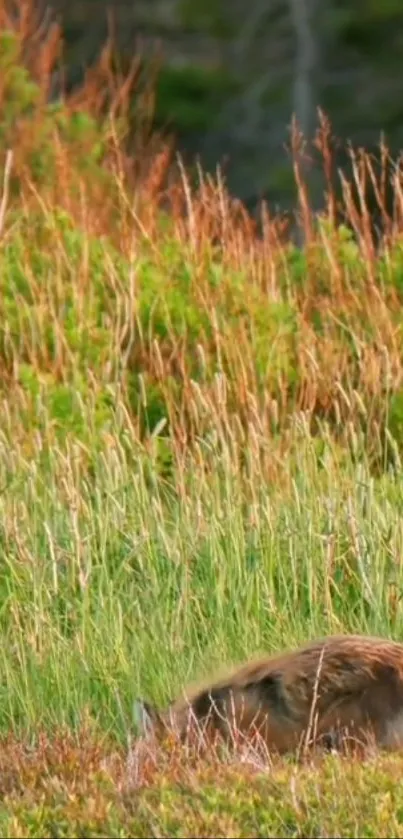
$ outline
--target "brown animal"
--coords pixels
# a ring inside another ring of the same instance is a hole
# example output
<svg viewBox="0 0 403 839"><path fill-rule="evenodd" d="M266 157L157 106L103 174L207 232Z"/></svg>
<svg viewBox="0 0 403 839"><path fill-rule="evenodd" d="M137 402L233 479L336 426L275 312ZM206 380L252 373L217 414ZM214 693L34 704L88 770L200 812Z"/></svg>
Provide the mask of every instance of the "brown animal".
<svg viewBox="0 0 403 839"><path fill-rule="evenodd" d="M325 747L338 746L347 739L356 743L371 744L393 750L403 745L403 644L380 638L352 635L331 637L312 642L296 650L246 663L231 674L193 692L189 696L171 703L167 710L161 712L138 700L135 706L144 737L160 739L169 731L174 731L183 742L197 730L206 739L218 735L229 741L237 733L248 739L260 737L268 749L281 754L311 743L322 743Z"/></svg>

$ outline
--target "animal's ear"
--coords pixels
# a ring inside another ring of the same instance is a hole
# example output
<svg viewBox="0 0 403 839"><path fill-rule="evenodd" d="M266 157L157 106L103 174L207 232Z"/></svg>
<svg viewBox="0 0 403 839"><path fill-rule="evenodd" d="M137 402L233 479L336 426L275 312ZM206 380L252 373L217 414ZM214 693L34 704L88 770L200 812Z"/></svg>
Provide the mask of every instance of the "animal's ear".
<svg viewBox="0 0 403 839"><path fill-rule="evenodd" d="M151 737L155 732L160 722L160 715L157 709L142 699L135 699L133 706L133 718L140 735L143 737Z"/></svg>

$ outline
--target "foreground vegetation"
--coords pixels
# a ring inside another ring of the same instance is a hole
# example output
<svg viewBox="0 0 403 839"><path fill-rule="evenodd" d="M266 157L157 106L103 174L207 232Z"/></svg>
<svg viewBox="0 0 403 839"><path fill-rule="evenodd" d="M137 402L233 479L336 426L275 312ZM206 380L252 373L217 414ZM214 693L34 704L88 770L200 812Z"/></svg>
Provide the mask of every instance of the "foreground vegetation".
<svg viewBox="0 0 403 839"><path fill-rule="evenodd" d="M259 766L252 761L207 762L191 767L181 755L163 754L134 778L128 748L135 734L132 704L138 694L162 704L187 682L260 650L273 651L321 633L353 630L402 638L403 487L400 478L403 438L402 258L399 172L395 178L396 217L383 216L385 245L377 251L365 207L365 178L376 179L370 159L356 159L356 193L344 182L346 225L336 228L331 191L323 219L311 219L297 168L306 245L297 250L279 221L264 217L261 236L221 185L200 177L197 186L169 162L167 150L157 145L147 159L145 141L129 139L128 122L141 116L145 92L133 92L131 115L106 53L84 88L65 103L47 104L47 85L58 42L52 31L34 51L27 21L14 30L0 8L1 150L3 179L0 215L0 698L1 828L4 835L290 835L402 835L401 758L378 757L363 765L329 758L320 764ZM329 164L324 123L321 139L325 165ZM376 184L382 210L382 174Z"/></svg>
<svg viewBox="0 0 403 839"><path fill-rule="evenodd" d="M74 837L91 836L150 837L284 836L291 837L323 836L374 837L402 837L402 758L379 758L364 767L330 757L321 765L297 768L288 763L269 771L247 766L227 766L210 761L191 770L173 756L159 769L152 767L142 788L133 786L124 756L110 745L105 758L106 744L83 730L77 737L61 735L50 743L43 735L34 748L9 740L1 749L1 788L0 823L2 835L13 837Z"/></svg>

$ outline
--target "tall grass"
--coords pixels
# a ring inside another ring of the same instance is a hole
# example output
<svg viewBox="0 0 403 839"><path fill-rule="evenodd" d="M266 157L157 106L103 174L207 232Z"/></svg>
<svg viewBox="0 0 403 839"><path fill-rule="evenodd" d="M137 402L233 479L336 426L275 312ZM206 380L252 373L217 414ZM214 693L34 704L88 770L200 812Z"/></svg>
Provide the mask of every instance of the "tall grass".
<svg viewBox="0 0 403 839"><path fill-rule="evenodd" d="M226 191L222 180L183 171L159 138L150 137L149 88L138 60L125 78L119 76L109 44L79 90L50 103L53 74L61 44L57 28L38 31L31 2L20 4L21 15L11 17L0 0L0 825L5 835L313 835L401 835L401 759L380 759L365 768L328 759L318 768L281 763L273 776L255 777L255 767L218 765L215 756L192 771L175 752L143 770L143 791L130 789L126 744L136 732L132 700L140 695L162 705L188 682L260 651L271 652L321 634L344 631L376 633L402 639L403 488L400 476L403 444L402 207L401 171L382 147L380 172L365 153L352 153L352 177L340 176L341 205L337 207L327 121L322 117L318 139L328 185L322 216L312 216L295 154L298 219L304 234L304 248L293 245L284 221L263 211L260 230ZM367 203L368 187L375 197L385 236L376 241ZM394 202L391 213L386 206L386 182L391 172Z"/></svg>
<svg viewBox="0 0 403 839"><path fill-rule="evenodd" d="M50 106L46 96L58 40L55 33L33 52L26 48L33 36L25 18L17 25L5 16L5 3L0 9L3 72L0 154L4 169L0 253L0 728L18 731L79 724L87 712L106 730L123 739L132 730L131 701L139 693L159 702L225 660L235 661L259 650L271 651L321 633L351 630L403 637L400 601L402 582L402 321L401 182L396 169L394 215L388 215L381 192L387 161L379 177L367 156L352 155L353 181L342 178L344 226L338 226L331 180L324 215L312 218L299 172L295 169L306 247L293 246L280 220L263 213L261 233L221 184L201 174L195 188L181 167L170 166L167 149L147 157L144 145L129 146L128 86L116 86L110 50L77 94ZM376 247L364 198L368 182L376 193L386 232L381 248ZM318 139L327 172L331 164L325 119Z"/></svg>
<svg viewBox="0 0 403 839"><path fill-rule="evenodd" d="M90 475L86 468L87 452L72 440L63 450L55 445L45 451L46 441L38 434L37 451L27 458L23 443L11 445L4 432L1 438L1 480L5 490L0 498L1 544L1 680L0 724L3 729L79 723L87 711L120 736L129 731L132 700L140 692L161 703L185 683L225 661L236 661L259 650L274 650L324 632L352 630L403 637L399 600L402 584L402 483L392 477L373 478L366 463L346 464L341 472L330 442L324 443L320 458L303 424L293 431L294 459L289 458L283 481L269 482L255 463L252 477L245 477L228 447L215 452L215 469L204 468L213 455L201 443L167 482L159 475L149 455L131 440L127 428L117 420L109 429L107 444L93 459ZM91 425L91 407L85 415Z"/></svg>

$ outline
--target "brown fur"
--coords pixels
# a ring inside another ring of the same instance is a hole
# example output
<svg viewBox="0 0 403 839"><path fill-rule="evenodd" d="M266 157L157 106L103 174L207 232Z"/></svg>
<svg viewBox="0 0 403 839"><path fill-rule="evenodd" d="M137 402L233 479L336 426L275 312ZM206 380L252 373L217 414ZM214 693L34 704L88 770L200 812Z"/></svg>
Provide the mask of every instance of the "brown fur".
<svg viewBox="0 0 403 839"><path fill-rule="evenodd" d="M160 713L145 704L143 708L152 732L158 737L168 729L175 730L183 741L189 736L196 724L207 739L218 734L226 739L232 738L234 731L249 738L259 734L270 751L281 753L296 749L313 740L329 745L339 744L341 736L391 749L403 746L403 644L384 639L361 636L335 636L310 643L297 650L246 663L231 674L172 703L167 711Z"/></svg>

